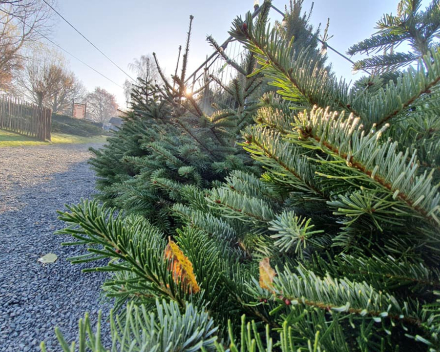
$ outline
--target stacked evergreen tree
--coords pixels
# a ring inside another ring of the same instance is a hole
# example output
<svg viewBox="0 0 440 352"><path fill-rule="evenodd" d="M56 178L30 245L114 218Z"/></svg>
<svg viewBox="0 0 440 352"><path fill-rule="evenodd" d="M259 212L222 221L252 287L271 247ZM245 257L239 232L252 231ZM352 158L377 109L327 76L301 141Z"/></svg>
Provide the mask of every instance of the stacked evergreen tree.
<svg viewBox="0 0 440 352"><path fill-rule="evenodd" d="M90 253L73 261L78 262L109 258L109 266L93 269L112 272L112 278L104 285L108 295L117 298L118 305L111 315L113 351L435 351L440 350L440 273L439 269L440 249L440 134L439 117L440 51L434 45L425 53L417 67L398 73L396 79L370 89L350 88L345 82L336 80L315 47L304 47L287 36L290 21L299 20L302 1L292 1L286 28L271 28L265 19L254 21L251 14L235 20L230 34L247 47L257 62L250 78L263 74L279 91L262 96L254 123L243 127L241 145L265 171L260 175L238 167L222 181L218 180L202 187L194 183L173 199L168 208L178 225L171 236L141 216L123 214L93 201L70 207L60 218L70 225L63 232L80 240L74 244L87 245ZM80 350L105 351L98 332L93 332L87 315L80 323ZM416 2L403 0L398 5L403 11ZM57 330L65 352L70 348ZM266 14L271 4L267 0L261 10ZM438 8L438 1L433 1L429 8ZM309 43L315 34L309 31Z"/></svg>
<svg viewBox="0 0 440 352"><path fill-rule="evenodd" d="M125 124L108 140L108 144L101 150L92 150L95 155L91 162L98 176L98 189L102 191L98 197L110 206L115 206L129 214L141 214L166 233L172 233L176 226L174 219L170 216L170 206L176 202L184 202L193 187L202 189L211 187L213 181L222 180L232 170L236 169L252 171L252 162L250 157L234 144L241 129L252 121L259 104L255 94L262 81L262 74L247 78L248 74L252 73L256 63L253 53L249 53L243 62L238 65L237 78L231 82L231 87L225 91L230 106L214 106L212 115L208 115L203 111L198 102L209 84L188 95L185 84L191 28L193 17L191 16L185 52L182 61L181 75L172 76L173 83L165 77L154 55L163 85L140 79L138 85L134 86L132 96L132 110L125 118ZM258 168L254 168L254 172L258 172Z"/></svg>

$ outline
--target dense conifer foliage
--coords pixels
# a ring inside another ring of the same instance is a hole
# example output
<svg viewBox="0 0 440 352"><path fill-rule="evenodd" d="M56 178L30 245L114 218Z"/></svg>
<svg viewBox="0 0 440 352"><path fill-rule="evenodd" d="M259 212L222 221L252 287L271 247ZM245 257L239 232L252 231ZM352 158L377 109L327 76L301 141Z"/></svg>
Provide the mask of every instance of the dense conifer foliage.
<svg viewBox="0 0 440 352"><path fill-rule="evenodd" d="M389 14L385 14L377 23L376 29L379 29L374 35L352 46L347 52L351 55L362 53L377 53L373 56L356 62L354 66L355 69L371 69L378 72L391 70L406 66L418 60L425 61L425 56L429 54L431 50L438 50L439 46L438 37L440 33L440 9L438 0L432 1L429 6L422 10L422 0L406 0L399 2L397 9L397 15ZM405 52L397 51L399 46L404 43L409 44L410 51Z"/></svg>
<svg viewBox="0 0 440 352"><path fill-rule="evenodd" d="M93 151L95 155L91 162L99 177L98 187L101 191L100 199L129 213L141 214L166 233L175 229L175 222L170 213L170 207L176 202L186 202L185 197L193 188L202 189L211 187L213 182L221 180L232 170L246 170L250 172L258 172L259 168L254 168L252 160L235 142L242 128L252 122L259 104L257 93L261 93L262 74L247 78L256 65L253 53L249 53L237 70L237 76L224 92L226 104L216 104L208 109L214 111L209 115L203 111L200 101L206 101L203 96L211 93L208 83L198 91L187 93L184 84L187 59L183 58L183 65L180 76L173 76L174 83L170 83L158 67L164 85L160 86L154 82L140 79L132 94L132 111L128 113L120 130L113 135L103 149Z"/></svg>
<svg viewBox="0 0 440 352"><path fill-rule="evenodd" d="M271 29L265 18L271 2L266 1L256 21L250 14L233 22L230 34L245 45L254 64L251 72L246 68L247 82L257 77L277 91L261 89L261 99L248 107L248 101L239 99L228 117L234 122L217 131L217 117L227 112L215 112L212 118L197 112L197 101L183 100L181 91L155 87L145 103L138 102L125 125L103 153L97 151L94 163L111 206L90 200L70 207L59 217L70 226L61 232L77 239L76 245L87 245L89 254L73 259L73 263L109 258L108 266L94 269L112 273L103 290L117 302L111 318L113 346L102 346L99 334L92 331L88 316L80 324L80 342L94 351L227 351L435 351L440 349L440 270L440 195L439 191L440 167L440 53L435 46L426 52L417 67L394 73L396 78L388 82L368 76L368 84L349 85L336 79L323 59L316 42L311 46L304 45L316 36L304 20L302 27L310 31L301 41L287 32L302 20L301 1L293 1L284 22ZM141 190L142 200L136 209L130 202ZM237 123L244 112L255 122ZM116 174L111 163L118 163L125 171ZM402 8L413 2L400 1ZM167 215L158 222L160 211Z"/></svg>

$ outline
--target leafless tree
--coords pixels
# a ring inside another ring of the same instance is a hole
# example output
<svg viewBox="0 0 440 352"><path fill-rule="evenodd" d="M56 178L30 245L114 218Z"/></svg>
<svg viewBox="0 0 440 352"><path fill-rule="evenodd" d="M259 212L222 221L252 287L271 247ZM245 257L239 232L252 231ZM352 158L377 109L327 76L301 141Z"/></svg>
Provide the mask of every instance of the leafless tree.
<svg viewBox="0 0 440 352"><path fill-rule="evenodd" d="M128 106L131 99L131 94L133 87L133 83L130 81L126 79L124 82L123 86L125 101L127 105Z"/></svg>
<svg viewBox="0 0 440 352"><path fill-rule="evenodd" d="M86 98L87 106L87 117L92 120L98 122L104 123L117 115L117 110L118 106L116 102L115 96L110 93L104 89L97 87L94 92L88 94Z"/></svg>
<svg viewBox="0 0 440 352"><path fill-rule="evenodd" d="M138 80L137 84L148 83L154 83L158 81L160 77L153 57L149 54L143 55L138 59L134 59L134 61L128 65L129 69L135 74ZM127 103L129 102L134 83L127 80L124 83L124 93Z"/></svg>
<svg viewBox="0 0 440 352"><path fill-rule="evenodd" d="M137 77L149 82L152 81L157 80L158 76L158 71L153 58L150 54L146 55L142 55L139 59L134 59L134 61L128 65L129 69L136 74Z"/></svg>
<svg viewBox="0 0 440 352"><path fill-rule="evenodd" d="M76 102L80 101L85 100L86 94L86 90L82 83L80 82L72 72L66 72L61 75L60 89L56 90L53 94L47 105L51 108L53 112L66 115L72 115L72 104L75 100Z"/></svg>
<svg viewBox="0 0 440 352"><path fill-rule="evenodd" d="M0 89L8 91L11 87L11 83L15 72L23 67L23 62L22 49L28 43L38 41L43 36L47 34L50 27L52 14L50 9L42 0L0 0ZM47 1L52 4L54 0Z"/></svg>
<svg viewBox="0 0 440 352"><path fill-rule="evenodd" d="M40 45L33 50L32 55L24 60L23 70L20 71L15 80L15 90L27 100L31 101L39 105L50 107L54 113L59 113L70 114L73 100L84 98L85 94L85 90L83 86L71 71L68 70L66 61L60 52Z"/></svg>

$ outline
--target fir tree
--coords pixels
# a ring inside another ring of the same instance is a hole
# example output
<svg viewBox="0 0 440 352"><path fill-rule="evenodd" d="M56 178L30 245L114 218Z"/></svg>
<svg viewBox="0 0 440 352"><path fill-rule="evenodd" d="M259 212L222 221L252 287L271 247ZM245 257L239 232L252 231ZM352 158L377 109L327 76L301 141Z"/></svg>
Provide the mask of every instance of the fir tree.
<svg viewBox="0 0 440 352"><path fill-rule="evenodd" d="M377 27L378 31L371 37L351 47L348 51L348 55L378 53L382 52L382 54L357 61L354 66L355 70L366 69L372 69L378 73L391 70L395 70L420 60L424 61L426 56L433 50L437 50L439 46L438 40L440 32L440 2L437 0L432 0L430 4L425 10L421 10L422 4L422 0L401 0L398 5L397 10L397 15L385 14L377 23ZM395 52L395 48L404 43L408 43L412 50L408 52Z"/></svg>
<svg viewBox="0 0 440 352"><path fill-rule="evenodd" d="M134 213L143 215L167 234L171 234L176 226L174 219L170 215L170 206L175 202L184 202L184 196L181 191L193 187L202 189L211 187L212 182L224 179L228 172L235 169L252 170L252 161L241 149L234 145L240 130L252 121L259 103L254 94L262 82L261 74L250 78L245 77L253 71L255 64L252 53L248 53L243 63L237 64L237 76L225 91L229 98L230 106L214 105L212 114L206 115L198 104L207 86L190 94L186 91L185 80L192 19L191 15L187 41L182 61L181 73L172 77L173 83L165 77L159 65L157 57L153 54L163 85L139 79L139 84L133 87L132 100L132 110L125 118L125 123L108 141L107 145L101 150L93 150L95 157L90 161L99 176L98 187L101 191L100 198L110 206L115 206L129 214Z"/></svg>
<svg viewBox="0 0 440 352"><path fill-rule="evenodd" d="M440 224L438 99L433 98L438 94L440 79L440 51L431 49L415 69L410 67L395 80L373 91L351 88L343 81L338 81L314 50L287 38L279 28L271 29L266 21L255 21L250 14L235 20L230 34L247 47L258 63L252 75L264 74L279 91L262 96L254 123L243 127L240 145L265 171L260 175L239 167L209 186L186 185L169 207L179 225L172 238L166 239L165 233L142 216L125 214L92 201L73 206L59 216L70 226L61 232L79 239L74 244L87 245L89 254L76 258L74 263L109 258L108 266L91 269L113 272L105 287L107 294L117 298L116 311L112 313L113 350L316 351L440 351L439 288ZM94 351L103 351L98 332L94 333L87 315L80 325L80 343ZM176 321L176 330L170 328L169 319ZM58 332L65 351L70 349ZM128 301L128 306L118 315L118 310ZM266 1L262 10L267 11L270 2Z"/></svg>

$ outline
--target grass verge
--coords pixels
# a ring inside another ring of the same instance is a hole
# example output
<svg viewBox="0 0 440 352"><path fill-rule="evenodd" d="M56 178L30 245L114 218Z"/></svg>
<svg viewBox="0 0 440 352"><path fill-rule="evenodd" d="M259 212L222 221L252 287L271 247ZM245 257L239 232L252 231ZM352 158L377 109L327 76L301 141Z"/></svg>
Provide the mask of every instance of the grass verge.
<svg viewBox="0 0 440 352"><path fill-rule="evenodd" d="M105 143L107 136L102 136L84 137L73 135L57 133L52 133L51 137L52 141L48 142L39 141L33 138L25 136L8 131L0 130L0 148L5 147L14 147L29 146L40 145L63 144L75 144L98 143Z"/></svg>

